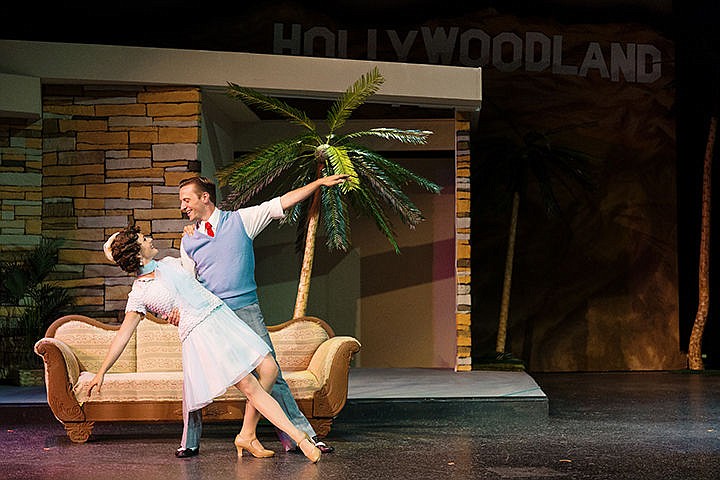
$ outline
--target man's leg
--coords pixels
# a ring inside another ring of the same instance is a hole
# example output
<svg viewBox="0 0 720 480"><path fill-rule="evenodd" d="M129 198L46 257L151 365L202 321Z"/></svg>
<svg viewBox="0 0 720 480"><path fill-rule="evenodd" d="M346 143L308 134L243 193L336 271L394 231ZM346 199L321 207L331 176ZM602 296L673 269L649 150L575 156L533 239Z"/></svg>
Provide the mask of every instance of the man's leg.
<svg viewBox="0 0 720 480"><path fill-rule="evenodd" d="M272 397L277 401L292 423L299 429L304 432L317 443L316 433L307 419L300 410L290 390L279 369L276 381L271 392ZM241 319L266 342L270 348L273 358L276 358L274 347L271 340L261 311L259 305L256 303L234 311ZM282 432L278 430L278 434L282 443L286 450L290 450L295 448L295 442ZM333 449L322 443L319 447L327 453Z"/></svg>
<svg viewBox="0 0 720 480"><path fill-rule="evenodd" d="M188 412L185 403L185 392L183 386L183 431L180 448L176 452L177 457L182 458L194 456L198 454L199 450L199 446L202 429L202 410L197 410Z"/></svg>

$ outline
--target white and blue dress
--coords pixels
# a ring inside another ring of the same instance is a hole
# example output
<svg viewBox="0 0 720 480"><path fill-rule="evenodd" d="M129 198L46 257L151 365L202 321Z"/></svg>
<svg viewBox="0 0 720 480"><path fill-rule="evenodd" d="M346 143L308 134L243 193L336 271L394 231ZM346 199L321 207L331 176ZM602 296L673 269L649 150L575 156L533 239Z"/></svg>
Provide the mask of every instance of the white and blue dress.
<svg viewBox="0 0 720 480"><path fill-rule="evenodd" d="M207 405L255 369L270 351L268 345L251 329L220 299L200 284L190 273L183 269L178 258L166 257L156 263L155 278L139 278L134 281L125 310L144 314L149 311L159 316L167 316L174 308L178 308L180 316L178 331L182 346L182 355L185 409L189 411L197 410Z"/></svg>

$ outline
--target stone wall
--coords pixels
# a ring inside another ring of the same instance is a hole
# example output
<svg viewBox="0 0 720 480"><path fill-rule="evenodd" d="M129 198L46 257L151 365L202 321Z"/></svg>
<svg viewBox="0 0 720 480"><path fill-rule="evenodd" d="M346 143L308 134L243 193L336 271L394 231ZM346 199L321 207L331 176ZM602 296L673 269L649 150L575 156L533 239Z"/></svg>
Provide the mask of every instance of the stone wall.
<svg viewBox="0 0 720 480"><path fill-rule="evenodd" d="M195 88L124 86L90 86L46 85L43 92L42 147L42 229L42 237L63 239L58 269L55 278L59 284L69 288L75 300L74 312L101 319L114 320L122 313L132 278L110 263L103 254L102 245L108 236L134 220L147 233L152 233L160 251L179 247L179 233L185 223L178 208L177 187L180 180L199 171L197 147L200 137L200 91Z"/></svg>
<svg viewBox="0 0 720 480"><path fill-rule="evenodd" d="M10 256L16 251L26 249L39 244L41 236L42 182L42 124L39 120L0 118L0 256L6 258Z"/></svg>

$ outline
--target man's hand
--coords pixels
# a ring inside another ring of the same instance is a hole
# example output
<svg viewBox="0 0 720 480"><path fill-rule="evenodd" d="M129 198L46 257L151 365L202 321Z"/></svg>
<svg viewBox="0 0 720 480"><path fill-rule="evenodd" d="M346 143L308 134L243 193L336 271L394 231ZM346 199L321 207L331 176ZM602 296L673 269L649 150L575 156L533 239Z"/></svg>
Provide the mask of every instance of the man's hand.
<svg viewBox="0 0 720 480"><path fill-rule="evenodd" d="M195 224L187 224L183 229L183 234L185 234L189 236L191 236L194 234L195 228Z"/></svg>
<svg viewBox="0 0 720 480"><path fill-rule="evenodd" d="M167 317L164 318L168 323L178 327L179 324L180 316L178 308L174 308Z"/></svg>
<svg viewBox="0 0 720 480"><path fill-rule="evenodd" d="M334 186L345 182L350 175L344 174L335 174L337 175L332 175L324 177L319 178L318 181L320 185L328 187Z"/></svg>

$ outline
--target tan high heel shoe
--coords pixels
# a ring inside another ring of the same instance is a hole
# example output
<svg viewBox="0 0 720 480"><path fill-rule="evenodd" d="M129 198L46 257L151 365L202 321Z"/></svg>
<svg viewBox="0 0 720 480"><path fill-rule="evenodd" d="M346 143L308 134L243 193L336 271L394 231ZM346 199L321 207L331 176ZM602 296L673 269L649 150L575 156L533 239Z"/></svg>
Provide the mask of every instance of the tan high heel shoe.
<svg viewBox="0 0 720 480"><path fill-rule="evenodd" d="M315 445L307 435L297 444L305 456L313 463L317 463L320 459L321 455L321 451Z"/></svg>
<svg viewBox="0 0 720 480"><path fill-rule="evenodd" d="M238 457L241 457L243 449L247 450L252 455L257 458L265 458L272 457L275 453L274 451L265 449L260 443L256 437L248 440L240 437L240 433L235 437L234 445L236 446Z"/></svg>

